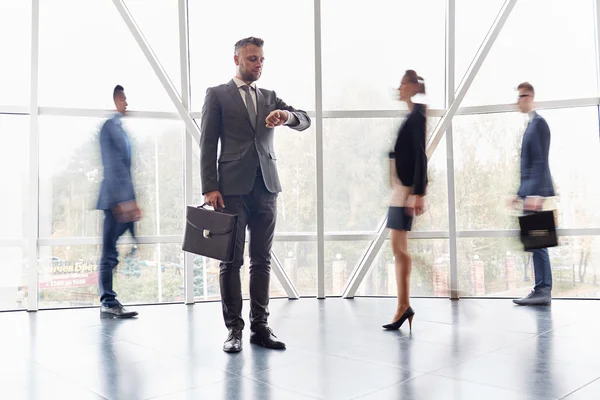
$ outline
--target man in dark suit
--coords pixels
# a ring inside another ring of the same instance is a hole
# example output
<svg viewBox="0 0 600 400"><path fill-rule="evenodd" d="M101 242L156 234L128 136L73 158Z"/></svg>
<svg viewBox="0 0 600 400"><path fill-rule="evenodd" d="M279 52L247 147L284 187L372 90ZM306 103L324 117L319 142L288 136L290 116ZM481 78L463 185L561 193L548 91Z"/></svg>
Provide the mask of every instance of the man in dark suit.
<svg viewBox="0 0 600 400"><path fill-rule="evenodd" d="M122 125L121 118L126 114L127 104L123 86L117 85L112 93L117 112L105 122L100 131L100 144L104 174L100 189L97 205L97 209L104 211L103 246L99 269L99 280L101 305L100 309L101 315L118 318L128 318L137 316L138 312L125 309L116 298L117 294L113 291L113 272L118 263L118 252L116 247L117 239L128 230L134 235L134 222L140 219L141 214L136 202L131 173L131 148L129 138Z"/></svg>
<svg viewBox="0 0 600 400"><path fill-rule="evenodd" d="M274 91L258 88L255 82L260 78L264 61L263 50L263 40L250 36L235 43L234 61L237 68L237 74L229 83L207 89L202 113L201 128L201 170L202 188L206 203L217 209L224 208L225 212L240 215L237 226L234 262L220 264L220 287L224 320L229 333L222 349L227 352L238 352L242 350L242 331L244 327L240 273L243 262L246 227L249 231L250 279L250 342L269 348L282 349L286 346L274 335L267 322L268 315L271 250L276 222L277 193L281 191L274 148L274 127L285 125L299 131L307 129L311 122L306 112L295 109L279 99ZM217 151L219 140L221 145L220 155L217 160Z"/></svg>
<svg viewBox="0 0 600 400"><path fill-rule="evenodd" d="M520 187L513 203L523 200L523 208L525 212L540 211L545 198L555 196L549 164L550 131L546 120L534 111L534 87L529 83L525 82L518 85L518 106L521 112L528 114L529 123L524 133L522 142L521 157ZM519 305L547 305L551 303L552 274L550 261L547 248L533 250L535 285L531 293L524 298L512 301Z"/></svg>

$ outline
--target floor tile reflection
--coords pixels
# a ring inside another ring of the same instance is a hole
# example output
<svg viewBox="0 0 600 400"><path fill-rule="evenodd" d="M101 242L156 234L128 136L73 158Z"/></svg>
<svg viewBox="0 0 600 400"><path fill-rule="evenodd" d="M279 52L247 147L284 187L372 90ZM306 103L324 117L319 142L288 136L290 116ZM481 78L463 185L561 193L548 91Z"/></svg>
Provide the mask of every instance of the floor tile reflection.
<svg viewBox="0 0 600 400"><path fill-rule="evenodd" d="M595 316L600 314L600 302L554 301L551 307L516 307L508 300L482 300L413 299L416 314L412 331L407 326L398 331L384 331L380 325L388 322L395 305L395 299L357 298L352 300L330 299L272 300L270 323L276 334L289 345L286 351L273 351L251 345L249 328L244 331L244 350L238 354L226 354L220 349L227 333L222 323L221 306L216 302L187 305L138 306L139 319L121 321L100 319L97 308L53 311L0 313L0 399L21 399L136 400L140 399L185 400L191 399L262 400L356 399L369 400L404 399L486 399L564 399L575 400L594 398L600 390L600 351L596 345L600 324Z"/></svg>

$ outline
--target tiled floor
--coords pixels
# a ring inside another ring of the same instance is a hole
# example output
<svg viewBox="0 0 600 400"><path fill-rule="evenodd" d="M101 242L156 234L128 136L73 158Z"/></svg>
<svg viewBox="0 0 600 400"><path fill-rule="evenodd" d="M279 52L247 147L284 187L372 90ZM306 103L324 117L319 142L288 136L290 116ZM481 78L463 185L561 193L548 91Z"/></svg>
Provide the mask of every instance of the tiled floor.
<svg viewBox="0 0 600 400"><path fill-rule="evenodd" d="M175 400L204 399L300 400L305 399L361 399L365 400L434 399L566 399L600 399L600 301L554 301L551 307L528 308L515 306L508 300L481 300L413 299L413 307L416 312L412 333L407 326L396 332L383 331L380 324L389 322L396 300L359 298L353 300L331 299L272 300L270 322L276 334L289 345L286 351L267 350L250 345L248 328L244 333L244 351L234 355L223 353L220 347L226 335L218 303L137 307L141 317L135 320L100 320L98 309L0 313L0 399L114 399L125 400L148 399Z"/></svg>

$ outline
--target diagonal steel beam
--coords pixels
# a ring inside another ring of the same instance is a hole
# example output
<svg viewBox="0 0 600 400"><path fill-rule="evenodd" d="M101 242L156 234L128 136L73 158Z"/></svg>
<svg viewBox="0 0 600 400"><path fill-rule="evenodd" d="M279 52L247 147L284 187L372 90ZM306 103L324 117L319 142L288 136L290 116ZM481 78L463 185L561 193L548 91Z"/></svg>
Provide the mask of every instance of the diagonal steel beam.
<svg viewBox="0 0 600 400"><path fill-rule="evenodd" d="M427 153L429 160L445 133L471 85L503 27L518 0L506 0L503 5L470 65L455 94L453 101L437 125L429 141L427 148Z"/></svg>
<svg viewBox="0 0 600 400"><path fill-rule="evenodd" d="M506 0L490 28L479 49L471 63L454 97L453 101L436 127L427 146L427 155L430 160L445 132L450 126L451 122L474 79L514 7L518 0ZM384 243L388 233L386 226L387 217L381 225L376 238L371 244L362 259L353 272L349 281L343 293L343 298L353 298L360 285L372 266L372 264Z"/></svg>
<svg viewBox="0 0 600 400"><path fill-rule="evenodd" d="M139 46L174 105L181 118L184 122L186 126L188 134L192 136L199 146L200 140L200 131L196 123L184 106L182 100L173 84L151 48L129 10L125 4L124 0L113 0L114 4Z"/></svg>
<svg viewBox="0 0 600 400"><path fill-rule="evenodd" d="M352 273L349 281L342 295L343 298L353 298L357 290L370 269L386 239L388 234L388 229L386 228L387 218L384 218L379 228L377 237L370 245L362 258Z"/></svg>
<svg viewBox="0 0 600 400"><path fill-rule="evenodd" d="M271 251L272 260L273 262L271 266L273 271L281 284L289 299L299 299L300 297L298 292L285 271L283 266L276 255L274 251Z"/></svg>

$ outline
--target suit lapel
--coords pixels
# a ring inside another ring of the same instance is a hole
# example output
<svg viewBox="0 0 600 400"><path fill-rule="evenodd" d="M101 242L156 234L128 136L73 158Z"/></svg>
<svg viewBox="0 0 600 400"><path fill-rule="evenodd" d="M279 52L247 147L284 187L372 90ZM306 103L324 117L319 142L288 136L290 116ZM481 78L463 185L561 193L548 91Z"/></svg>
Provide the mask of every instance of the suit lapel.
<svg viewBox="0 0 600 400"><path fill-rule="evenodd" d="M235 104L239 107L240 111L245 116L248 123L252 126L248 112L237 86L232 79L227 85L228 92L232 97Z"/></svg>

